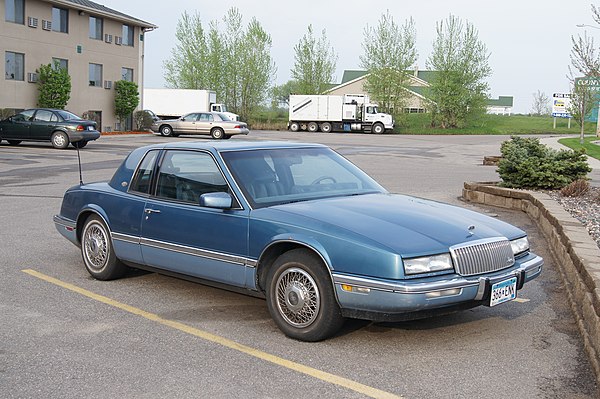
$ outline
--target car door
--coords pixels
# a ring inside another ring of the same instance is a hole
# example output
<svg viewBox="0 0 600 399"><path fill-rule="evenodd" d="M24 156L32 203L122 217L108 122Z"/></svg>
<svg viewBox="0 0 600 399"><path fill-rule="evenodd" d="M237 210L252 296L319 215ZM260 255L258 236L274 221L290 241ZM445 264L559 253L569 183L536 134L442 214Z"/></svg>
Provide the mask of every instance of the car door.
<svg viewBox="0 0 600 399"><path fill-rule="evenodd" d="M55 113L49 110L43 109L39 109L35 114L32 119L30 127L30 138L34 140L49 140L51 136L58 121L58 119Z"/></svg>
<svg viewBox="0 0 600 399"><path fill-rule="evenodd" d="M199 113L192 113L186 115L179 119L175 125L175 132L178 134L196 134L197 126L196 126Z"/></svg>
<svg viewBox="0 0 600 399"><path fill-rule="evenodd" d="M237 286L246 286L248 217L248 211L239 206L225 210L199 206L199 195L212 192L227 192L233 195L231 189L212 155L208 152L184 150L169 150L164 152L159 167L154 195L147 200L142 221L141 236L140 242L144 263L149 266L187 275Z"/></svg>
<svg viewBox="0 0 600 399"><path fill-rule="evenodd" d="M209 113L200 113L199 118L197 129L197 133L205 135L210 134L214 120L213 115Z"/></svg>
<svg viewBox="0 0 600 399"><path fill-rule="evenodd" d="M30 139L30 132L31 120L36 110L31 110L27 110L13 116L9 119L9 123L3 125L1 136L5 139L16 139L21 140Z"/></svg>

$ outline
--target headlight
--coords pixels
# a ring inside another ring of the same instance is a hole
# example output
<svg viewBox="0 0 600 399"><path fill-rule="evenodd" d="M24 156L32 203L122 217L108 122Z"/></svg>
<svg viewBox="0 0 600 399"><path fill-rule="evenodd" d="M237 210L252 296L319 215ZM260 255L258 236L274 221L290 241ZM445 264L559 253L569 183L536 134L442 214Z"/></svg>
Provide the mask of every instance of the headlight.
<svg viewBox="0 0 600 399"><path fill-rule="evenodd" d="M441 254L439 255L408 259L404 259L404 266L405 274L410 275L424 273L439 272L437 271L449 270L453 269L452 261L450 254Z"/></svg>
<svg viewBox="0 0 600 399"><path fill-rule="evenodd" d="M515 255L528 251L530 247L529 246L528 238L527 237L523 237L518 239L510 241L513 254Z"/></svg>

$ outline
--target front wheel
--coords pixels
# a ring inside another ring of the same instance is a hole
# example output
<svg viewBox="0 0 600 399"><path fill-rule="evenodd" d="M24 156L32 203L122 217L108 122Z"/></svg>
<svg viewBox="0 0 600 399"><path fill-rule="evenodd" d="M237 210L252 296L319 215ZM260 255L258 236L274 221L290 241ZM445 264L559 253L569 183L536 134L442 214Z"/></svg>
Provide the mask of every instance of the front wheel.
<svg viewBox="0 0 600 399"><path fill-rule="evenodd" d="M115 255L112 244L109 231L105 224L100 217L96 215L91 215L85 222L81 239L81 249L83 261L88 272L95 278L99 280L112 280L120 277L126 272L127 268Z"/></svg>
<svg viewBox="0 0 600 399"><path fill-rule="evenodd" d="M372 128L372 132L376 134L380 134L384 133L385 129L384 125L380 123L375 123Z"/></svg>
<svg viewBox="0 0 600 399"><path fill-rule="evenodd" d="M336 301L332 282L323 262L312 252L306 249L295 249L279 256L269 271L267 278L267 288L266 297L269 311L276 324L287 336L302 341L313 342L325 339L333 335L340 329L344 322L340 309Z"/></svg>
<svg viewBox="0 0 600 399"><path fill-rule="evenodd" d="M163 136L168 137L173 135L173 131L171 127L169 125L165 125L160 128L160 134Z"/></svg>
<svg viewBox="0 0 600 399"><path fill-rule="evenodd" d="M69 139L66 133L59 131L56 132L52 134L51 140L52 146L57 149L64 149L68 147L69 143Z"/></svg>

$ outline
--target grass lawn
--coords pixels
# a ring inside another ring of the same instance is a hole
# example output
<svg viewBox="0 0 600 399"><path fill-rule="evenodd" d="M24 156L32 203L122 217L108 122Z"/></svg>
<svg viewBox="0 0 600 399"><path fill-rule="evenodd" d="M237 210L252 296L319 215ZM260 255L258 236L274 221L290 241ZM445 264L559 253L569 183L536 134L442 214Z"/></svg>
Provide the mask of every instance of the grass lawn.
<svg viewBox="0 0 600 399"><path fill-rule="evenodd" d="M497 115L483 115L477 119L470 121L467 127L458 129L443 129L431 127L431 114L405 114L397 125L395 131L400 134L492 134L496 135L549 134L558 134L562 135L573 134L579 134L579 126L573 121L571 121L571 129L568 128L568 120L561 118L557 118L556 125L556 129L553 128L553 118L550 116L538 116L516 115L507 116ZM595 123L585 123L585 132L590 133L595 132Z"/></svg>
<svg viewBox="0 0 600 399"><path fill-rule="evenodd" d="M572 149L585 148L587 155L600 160L600 145L591 143L594 141L600 141L600 138L594 135L589 136L585 136L583 146L580 142L580 137L568 138L560 139L558 142Z"/></svg>

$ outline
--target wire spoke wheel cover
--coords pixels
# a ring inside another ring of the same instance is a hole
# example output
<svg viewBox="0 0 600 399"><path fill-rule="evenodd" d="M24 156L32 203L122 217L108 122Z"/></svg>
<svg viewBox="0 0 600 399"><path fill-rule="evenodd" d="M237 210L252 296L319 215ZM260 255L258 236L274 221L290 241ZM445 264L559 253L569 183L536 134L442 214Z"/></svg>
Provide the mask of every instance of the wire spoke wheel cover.
<svg viewBox="0 0 600 399"><path fill-rule="evenodd" d="M106 265L109 251L108 246L108 238L104 229L96 223L89 224L85 231L83 241L83 249L86 262L89 267L97 271L101 271Z"/></svg>
<svg viewBox="0 0 600 399"><path fill-rule="evenodd" d="M276 284L277 294L276 298L278 310L286 321L293 326L302 328L311 325L319 314L320 306L320 294L317 285L311 276L303 270L298 268L292 268L287 270L279 276Z"/></svg>

